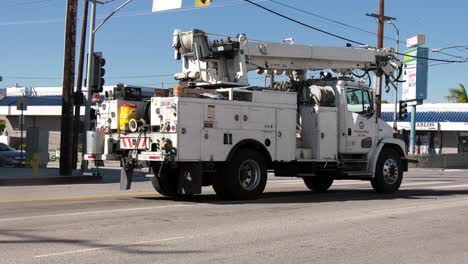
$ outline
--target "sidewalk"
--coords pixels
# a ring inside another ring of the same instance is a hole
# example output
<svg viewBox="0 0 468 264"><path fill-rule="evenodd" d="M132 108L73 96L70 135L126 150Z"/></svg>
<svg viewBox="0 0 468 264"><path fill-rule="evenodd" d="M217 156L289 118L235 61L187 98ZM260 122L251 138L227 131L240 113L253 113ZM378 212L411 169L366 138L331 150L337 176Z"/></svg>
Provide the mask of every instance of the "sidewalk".
<svg viewBox="0 0 468 264"><path fill-rule="evenodd" d="M59 168L43 168L39 169L39 175L34 176L31 168L5 168L1 167L0 170L0 186L7 186L30 185L57 184L61 184L91 182L95 182L102 181L102 176L84 176L80 175L78 171L74 172L72 176L59 176Z"/></svg>
<svg viewBox="0 0 468 264"><path fill-rule="evenodd" d="M59 168L50 165L49 168L43 168L39 169L39 175L33 176L31 168L6 168L0 167L0 186L10 186L33 185L71 184L76 183L116 183L120 181L120 167L111 165L113 167L105 167L99 168L99 176L85 176L81 175L80 171L73 171L73 176L59 176ZM148 180L145 176L145 171L136 170L134 173L134 181L144 181Z"/></svg>

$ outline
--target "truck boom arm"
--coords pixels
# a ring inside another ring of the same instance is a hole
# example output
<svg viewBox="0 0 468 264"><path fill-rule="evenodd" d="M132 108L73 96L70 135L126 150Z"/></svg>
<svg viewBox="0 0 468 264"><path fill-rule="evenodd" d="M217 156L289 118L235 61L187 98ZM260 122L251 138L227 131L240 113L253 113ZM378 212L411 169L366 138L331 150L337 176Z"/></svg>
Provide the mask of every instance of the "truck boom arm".
<svg viewBox="0 0 468 264"><path fill-rule="evenodd" d="M173 45L175 51L176 59L180 59L183 54L183 72L175 75L175 79L184 82L190 82L197 86L214 85L244 86L249 84L247 75L249 71L255 70L259 73L266 71L271 74L285 74L291 76L295 73L302 73L310 71L330 69L337 73L346 74L358 69L391 76L397 69L401 68L401 62L394 56L393 49L385 49L342 47L312 46L249 40L245 35L241 34L234 41L230 38L218 40L209 40L206 32L197 29L187 32L175 30Z"/></svg>

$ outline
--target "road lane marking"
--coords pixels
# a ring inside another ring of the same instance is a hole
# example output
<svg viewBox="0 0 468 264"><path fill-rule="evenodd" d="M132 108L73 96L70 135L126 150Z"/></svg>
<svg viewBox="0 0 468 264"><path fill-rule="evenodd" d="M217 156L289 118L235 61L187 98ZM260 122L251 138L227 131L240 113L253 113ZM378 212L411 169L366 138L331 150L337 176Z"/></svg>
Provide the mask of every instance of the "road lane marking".
<svg viewBox="0 0 468 264"><path fill-rule="evenodd" d="M0 204L3 203L9 203L30 202L34 202L53 201L76 200L88 199L105 198L124 197L143 196L152 195L161 196L155 191L153 192L137 192L129 193L107 194L96 195L78 196L72 196L52 197L38 198L22 199L0 200Z"/></svg>
<svg viewBox="0 0 468 264"><path fill-rule="evenodd" d="M463 206L468 205L468 200L455 200L457 201L443 202L435 203L422 205L418 205L405 207L393 208L392 209L376 210L375 210L370 213L375 214L397 213L414 212L415 210L419 211L421 210L423 211L426 209L441 209L453 207Z"/></svg>
<svg viewBox="0 0 468 264"><path fill-rule="evenodd" d="M433 189L452 189L464 187L468 187L468 184L457 184L459 185L454 185L438 186L431 188Z"/></svg>
<svg viewBox="0 0 468 264"><path fill-rule="evenodd" d="M408 183L404 182L401 184L401 188L409 187L414 186L419 186L434 185L444 183L448 183L444 181L433 181L431 182L410 182ZM340 186L335 186L337 187L347 187L342 185ZM332 189L333 188L335 185L332 185ZM363 186L362 188L368 188ZM369 183L371 182L366 182ZM366 183L365 181L364 183Z"/></svg>
<svg viewBox="0 0 468 264"><path fill-rule="evenodd" d="M190 239L194 237L189 236L191 237L177 237L162 239L146 241L127 244L117 245L113 246L109 246L90 248L86 249L78 250L63 252L47 254L40 255L36 255L35 258L40 258L58 256L66 255L71 254L85 253L86 252L102 250L107 249L113 249L131 246L139 245L156 243L161 242L176 241L174 240Z"/></svg>
<svg viewBox="0 0 468 264"><path fill-rule="evenodd" d="M69 213L55 214L42 215L28 216L21 217L5 218L0 218L0 222L13 221L26 220L39 218L56 217L67 217L72 216L89 215L93 214L112 213L126 212L135 211L150 210L170 208L177 207L185 207L202 206L197 204L174 204L170 205L160 206L144 207L134 208L114 209L104 210L86 211Z"/></svg>

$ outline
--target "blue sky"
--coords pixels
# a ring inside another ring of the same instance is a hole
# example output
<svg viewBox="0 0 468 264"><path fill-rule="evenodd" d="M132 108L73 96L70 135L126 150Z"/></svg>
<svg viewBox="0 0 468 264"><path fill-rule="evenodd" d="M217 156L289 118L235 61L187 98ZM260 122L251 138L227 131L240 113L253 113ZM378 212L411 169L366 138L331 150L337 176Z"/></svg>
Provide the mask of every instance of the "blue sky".
<svg viewBox="0 0 468 264"><path fill-rule="evenodd" d="M177 28L188 30L199 28L209 32L227 35L246 33L250 38L275 41L279 41L284 37L295 37L298 44L344 46L345 41L316 32L263 11L240 0L214 0L212 7L193 9L193 0L184 0L183 9L175 12L151 13L152 0L135 0L107 23L96 35L96 51L102 51L107 61L106 70L106 85L121 82L148 86L175 85L171 77L127 78L134 76L160 75L171 74L180 71L180 63L173 60L173 52L171 46L173 30ZM63 52L65 0L17 0L15 1L2 1L0 12L0 75L4 77L0 87L12 86L18 84L28 86L60 86L63 67ZM426 34L426 46L430 48L439 48L457 45L468 45L468 36L466 26L466 12L468 8L468 2L459 0L431 1L416 0L412 1L395 0L386 2L386 14L397 18L396 24L400 28L402 40L419 33ZM378 0L345 1L341 0L316 1L311 0L289 0L284 3L372 32L376 32L376 21L364 15L369 12L377 12ZM448 89L456 86L458 82L468 84L468 64L447 64L430 67L429 78L429 102L443 102ZM314 26L358 41L375 45L377 36L341 26L322 19L279 6L267 0L257 0L261 4ZM98 5L98 21L124 1L117 0L104 6ZM394 39L396 35L394 28L387 24L385 35ZM464 51L453 49L446 51L468 58L468 50ZM429 53L432 58L451 58L437 53ZM385 46L395 46L395 40L385 39ZM41 77L45 79L14 78L16 77ZM80 1L80 18L83 1ZM387 100L392 97L386 94Z"/></svg>

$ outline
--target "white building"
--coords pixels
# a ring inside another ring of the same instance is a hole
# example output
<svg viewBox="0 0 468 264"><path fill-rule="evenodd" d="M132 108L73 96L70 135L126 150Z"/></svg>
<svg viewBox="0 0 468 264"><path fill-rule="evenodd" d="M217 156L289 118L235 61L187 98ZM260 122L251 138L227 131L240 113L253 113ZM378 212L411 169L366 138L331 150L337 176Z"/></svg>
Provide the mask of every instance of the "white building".
<svg viewBox="0 0 468 264"><path fill-rule="evenodd" d="M468 152L468 104L454 103L437 103L435 104L425 104L417 106L416 119L416 154L441 153L464 153ZM382 107L382 118L393 126L393 114L394 104L384 104ZM411 112L409 112L407 119L402 122L397 122L397 127L399 131L404 131L405 139L409 145L410 120Z"/></svg>

